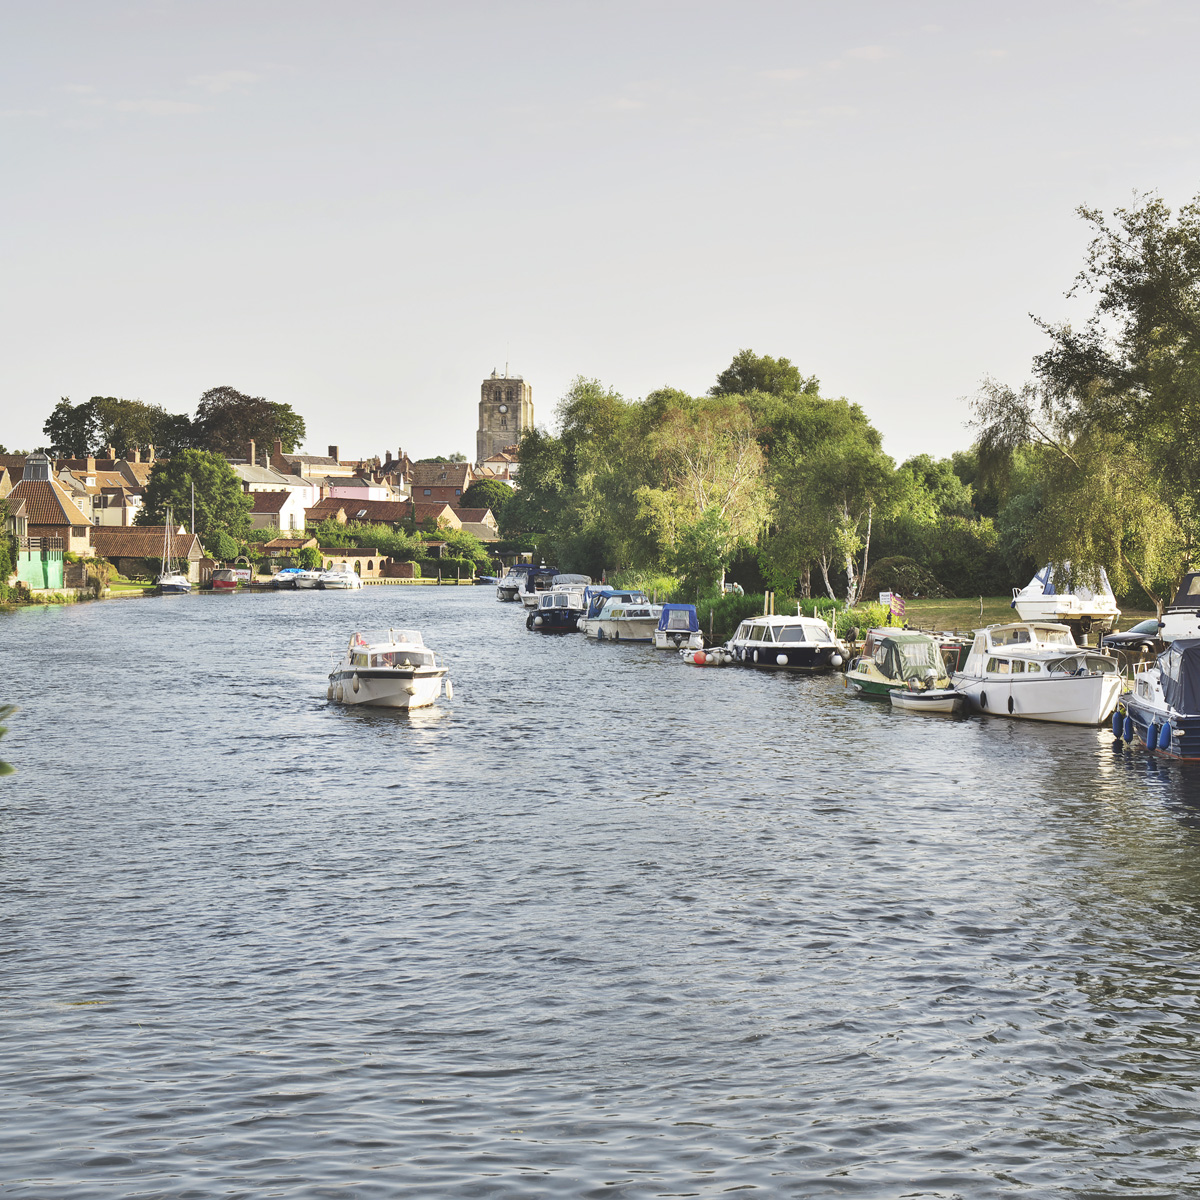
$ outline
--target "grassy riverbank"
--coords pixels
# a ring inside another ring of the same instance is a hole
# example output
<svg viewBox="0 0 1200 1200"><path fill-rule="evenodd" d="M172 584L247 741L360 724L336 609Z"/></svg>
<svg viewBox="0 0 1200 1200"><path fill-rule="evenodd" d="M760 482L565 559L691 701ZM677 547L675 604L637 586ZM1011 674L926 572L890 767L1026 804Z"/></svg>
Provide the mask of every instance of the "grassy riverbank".
<svg viewBox="0 0 1200 1200"><path fill-rule="evenodd" d="M967 632L984 626L1019 619L1011 606L1011 597L982 597L982 613L980 597L952 600L912 599L906 601L906 620L910 627ZM1156 616L1155 612L1123 608L1119 627L1124 630L1144 618Z"/></svg>

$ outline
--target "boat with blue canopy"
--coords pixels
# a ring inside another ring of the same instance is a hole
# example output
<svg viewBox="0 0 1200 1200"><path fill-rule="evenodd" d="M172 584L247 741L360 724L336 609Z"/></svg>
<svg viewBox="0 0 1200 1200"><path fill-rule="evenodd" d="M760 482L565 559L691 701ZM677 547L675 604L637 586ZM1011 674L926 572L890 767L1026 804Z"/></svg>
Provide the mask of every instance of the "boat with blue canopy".
<svg viewBox="0 0 1200 1200"><path fill-rule="evenodd" d="M689 648L694 650L703 649L704 639L700 629L696 607L690 604L664 603L653 638L653 644L660 649L676 649Z"/></svg>
<svg viewBox="0 0 1200 1200"><path fill-rule="evenodd" d="M1125 696L1113 717L1113 734L1129 743L1136 739L1152 751L1172 758L1195 761L1200 760L1200 638L1174 640L1159 656L1154 665L1136 674L1132 691Z"/></svg>
<svg viewBox="0 0 1200 1200"><path fill-rule="evenodd" d="M1105 570L1100 567L1087 583L1076 581L1073 590L1063 588L1061 579L1056 580L1053 564L1046 564L1023 589L1014 588L1011 605L1022 621L1046 621L1067 624L1073 631L1085 635L1092 631L1107 632L1112 628L1121 615Z"/></svg>

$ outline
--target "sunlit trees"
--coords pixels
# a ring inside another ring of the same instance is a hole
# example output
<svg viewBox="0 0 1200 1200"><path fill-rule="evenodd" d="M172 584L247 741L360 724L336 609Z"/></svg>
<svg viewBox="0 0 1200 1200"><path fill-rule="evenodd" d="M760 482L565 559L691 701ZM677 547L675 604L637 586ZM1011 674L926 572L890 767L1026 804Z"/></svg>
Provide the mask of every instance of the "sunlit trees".
<svg viewBox="0 0 1200 1200"><path fill-rule="evenodd" d="M306 434L305 420L286 403L271 402L262 397L249 396L231 387L223 386L206 391L198 403L195 418L195 446L231 457L243 457L251 440L268 451L276 438L280 440L284 453L292 453L303 441Z"/></svg>
<svg viewBox="0 0 1200 1200"><path fill-rule="evenodd" d="M226 460L220 455L188 448L169 460L156 462L151 471L145 495L145 501L137 516L139 525L163 525L169 507L174 523L189 524L194 491L195 527L189 531L199 534L202 542L207 543L222 531L236 538L244 538L250 527L251 497L242 490L241 483Z"/></svg>

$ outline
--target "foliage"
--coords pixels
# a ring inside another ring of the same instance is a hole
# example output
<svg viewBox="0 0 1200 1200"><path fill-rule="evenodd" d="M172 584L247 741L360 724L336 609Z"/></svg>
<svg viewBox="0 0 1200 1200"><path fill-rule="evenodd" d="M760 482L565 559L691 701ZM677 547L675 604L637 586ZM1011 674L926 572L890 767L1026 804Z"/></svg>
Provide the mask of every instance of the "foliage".
<svg viewBox="0 0 1200 1200"><path fill-rule="evenodd" d="M876 602L867 602L848 609L839 610L833 623L836 636L843 639L852 639L856 629L860 634L869 628L885 626L889 623L891 616L889 608Z"/></svg>
<svg viewBox="0 0 1200 1200"><path fill-rule="evenodd" d="M803 377L795 366L786 358L773 359L769 356L759 356L749 349L743 349L735 355L729 367L719 374L716 382L709 392L711 396L740 395L758 392L780 396L792 396L804 393L814 395L818 394L819 382L815 376Z"/></svg>
<svg viewBox="0 0 1200 1200"><path fill-rule="evenodd" d="M228 533L222 529L217 531L208 545L209 554L215 559L227 562L237 557L238 553L238 542Z"/></svg>
<svg viewBox="0 0 1200 1200"><path fill-rule="evenodd" d="M250 527L251 497L242 491L241 483L224 457L201 450L184 450L167 462L156 462L151 471L143 505L136 519L138 525L164 524L169 506L174 522L181 522L191 510L192 484L195 486L195 530L203 542L209 542L220 530L242 538Z"/></svg>
<svg viewBox="0 0 1200 1200"><path fill-rule="evenodd" d="M249 440L254 440L258 447L269 451L276 439L281 440L284 453L290 453L305 440L306 430L304 419L287 404L268 401L262 397L251 397L227 386L207 390L197 405L195 421L195 438L197 446L232 457L242 457L247 453Z"/></svg>
<svg viewBox="0 0 1200 1200"><path fill-rule="evenodd" d="M16 570L17 562L17 544L15 538L8 534L7 518L10 514L8 499L0 497L0 603L8 602L13 591L9 582Z"/></svg>
<svg viewBox="0 0 1200 1200"><path fill-rule="evenodd" d="M652 597L657 596L658 602L669 602L694 603L697 596L693 593L689 594L676 576L650 570L629 569L608 575L608 583L616 589L640 590Z"/></svg>
<svg viewBox="0 0 1200 1200"><path fill-rule="evenodd" d="M304 546L291 555L296 566L306 570L318 570L323 560L319 548L312 546Z"/></svg>
<svg viewBox="0 0 1200 1200"><path fill-rule="evenodd" d="M115 569L109 561L102 558L93 558L86 561L85 569L90 589L96 598L100 598L109 587L111 582L115 575Z"/></svg>
<svg viewBox="0 0 1200 1200"><path fill-rule="evenodd" d="M864 586L864 595L874 595L884 591L894 591L907 598L916 597L946 598L948 594L933 574L911 558L898 555L876 561L871 567Z"/></svg>
<svg viewBox="0 0 1200 1200"><path fill-rule="evenodd" d="M450 556L425 560L422 565L424 572L427 576L435 576L439 574L445 578L454 578L460 576L464 578L474 576L476 569L476 563L470 558Z"/></svg>
<svg viewBox="0 0 1200 1200"><path fill-rule="evenodd" d="M499 524L506 505L514 494L513 489L506 484L494 479L481 479L474 482L463 492L457 507L465 509L490 509Z"/></svg>
<svg viewBox="0 0 1200 1200"><path fill-rule="evenodd" d="M110 445L119 457L133 450L147 450L152 444L158 453L168 456L192 444L192 423L186 415L169 413L160 406L133 400L96 396L75 406L64 396L43 424L43 430L50 443L49 451L53 456L76 457L105 454Z"/></svg>
<svg viewBox="0 0 1200 1200"><path fill-rule="evenodd" d="M742 620L762 614L764 607L764 596L760 594L754 595L745 595L734 592L723 594L714 591L702 596L696 606L699 623L707 643L713 645L726 642L733 634Z"/></svg>
<svg viewBox="0 0 1200 1200"><path fill-rule="evenodd" d="M447 551L453 556L469 561L477 567L486 569L492 561L491 556L486 546L478 537L466 530L445 529L438 532L437 540L444 542Z"/></svg>
<svg viewBox="0 0 1200 1200"><path fill-rule="evenodd" d="M16 710L15 706L8 704L0 704L0 720L5 720ZM0 759L0 776L8 775L14 773L15 768L10 764ZM0 725L0 739L7 733L7 726Z"/></svg>

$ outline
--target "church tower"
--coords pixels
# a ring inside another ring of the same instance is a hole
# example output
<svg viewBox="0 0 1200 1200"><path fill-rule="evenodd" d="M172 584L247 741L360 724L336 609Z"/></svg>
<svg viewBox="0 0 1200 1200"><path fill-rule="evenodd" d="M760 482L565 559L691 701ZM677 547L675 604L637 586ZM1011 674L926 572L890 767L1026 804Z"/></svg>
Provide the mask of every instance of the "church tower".
<svg viewBox="0 0 1200 1200"><path fill-rule="evenodd" d="M481 463L490 456L519 441L522 433L534 425L534 416L531 386L519 376L511 376L506 372L501 376L495 371L481 383L476 464Z"/></svg>

